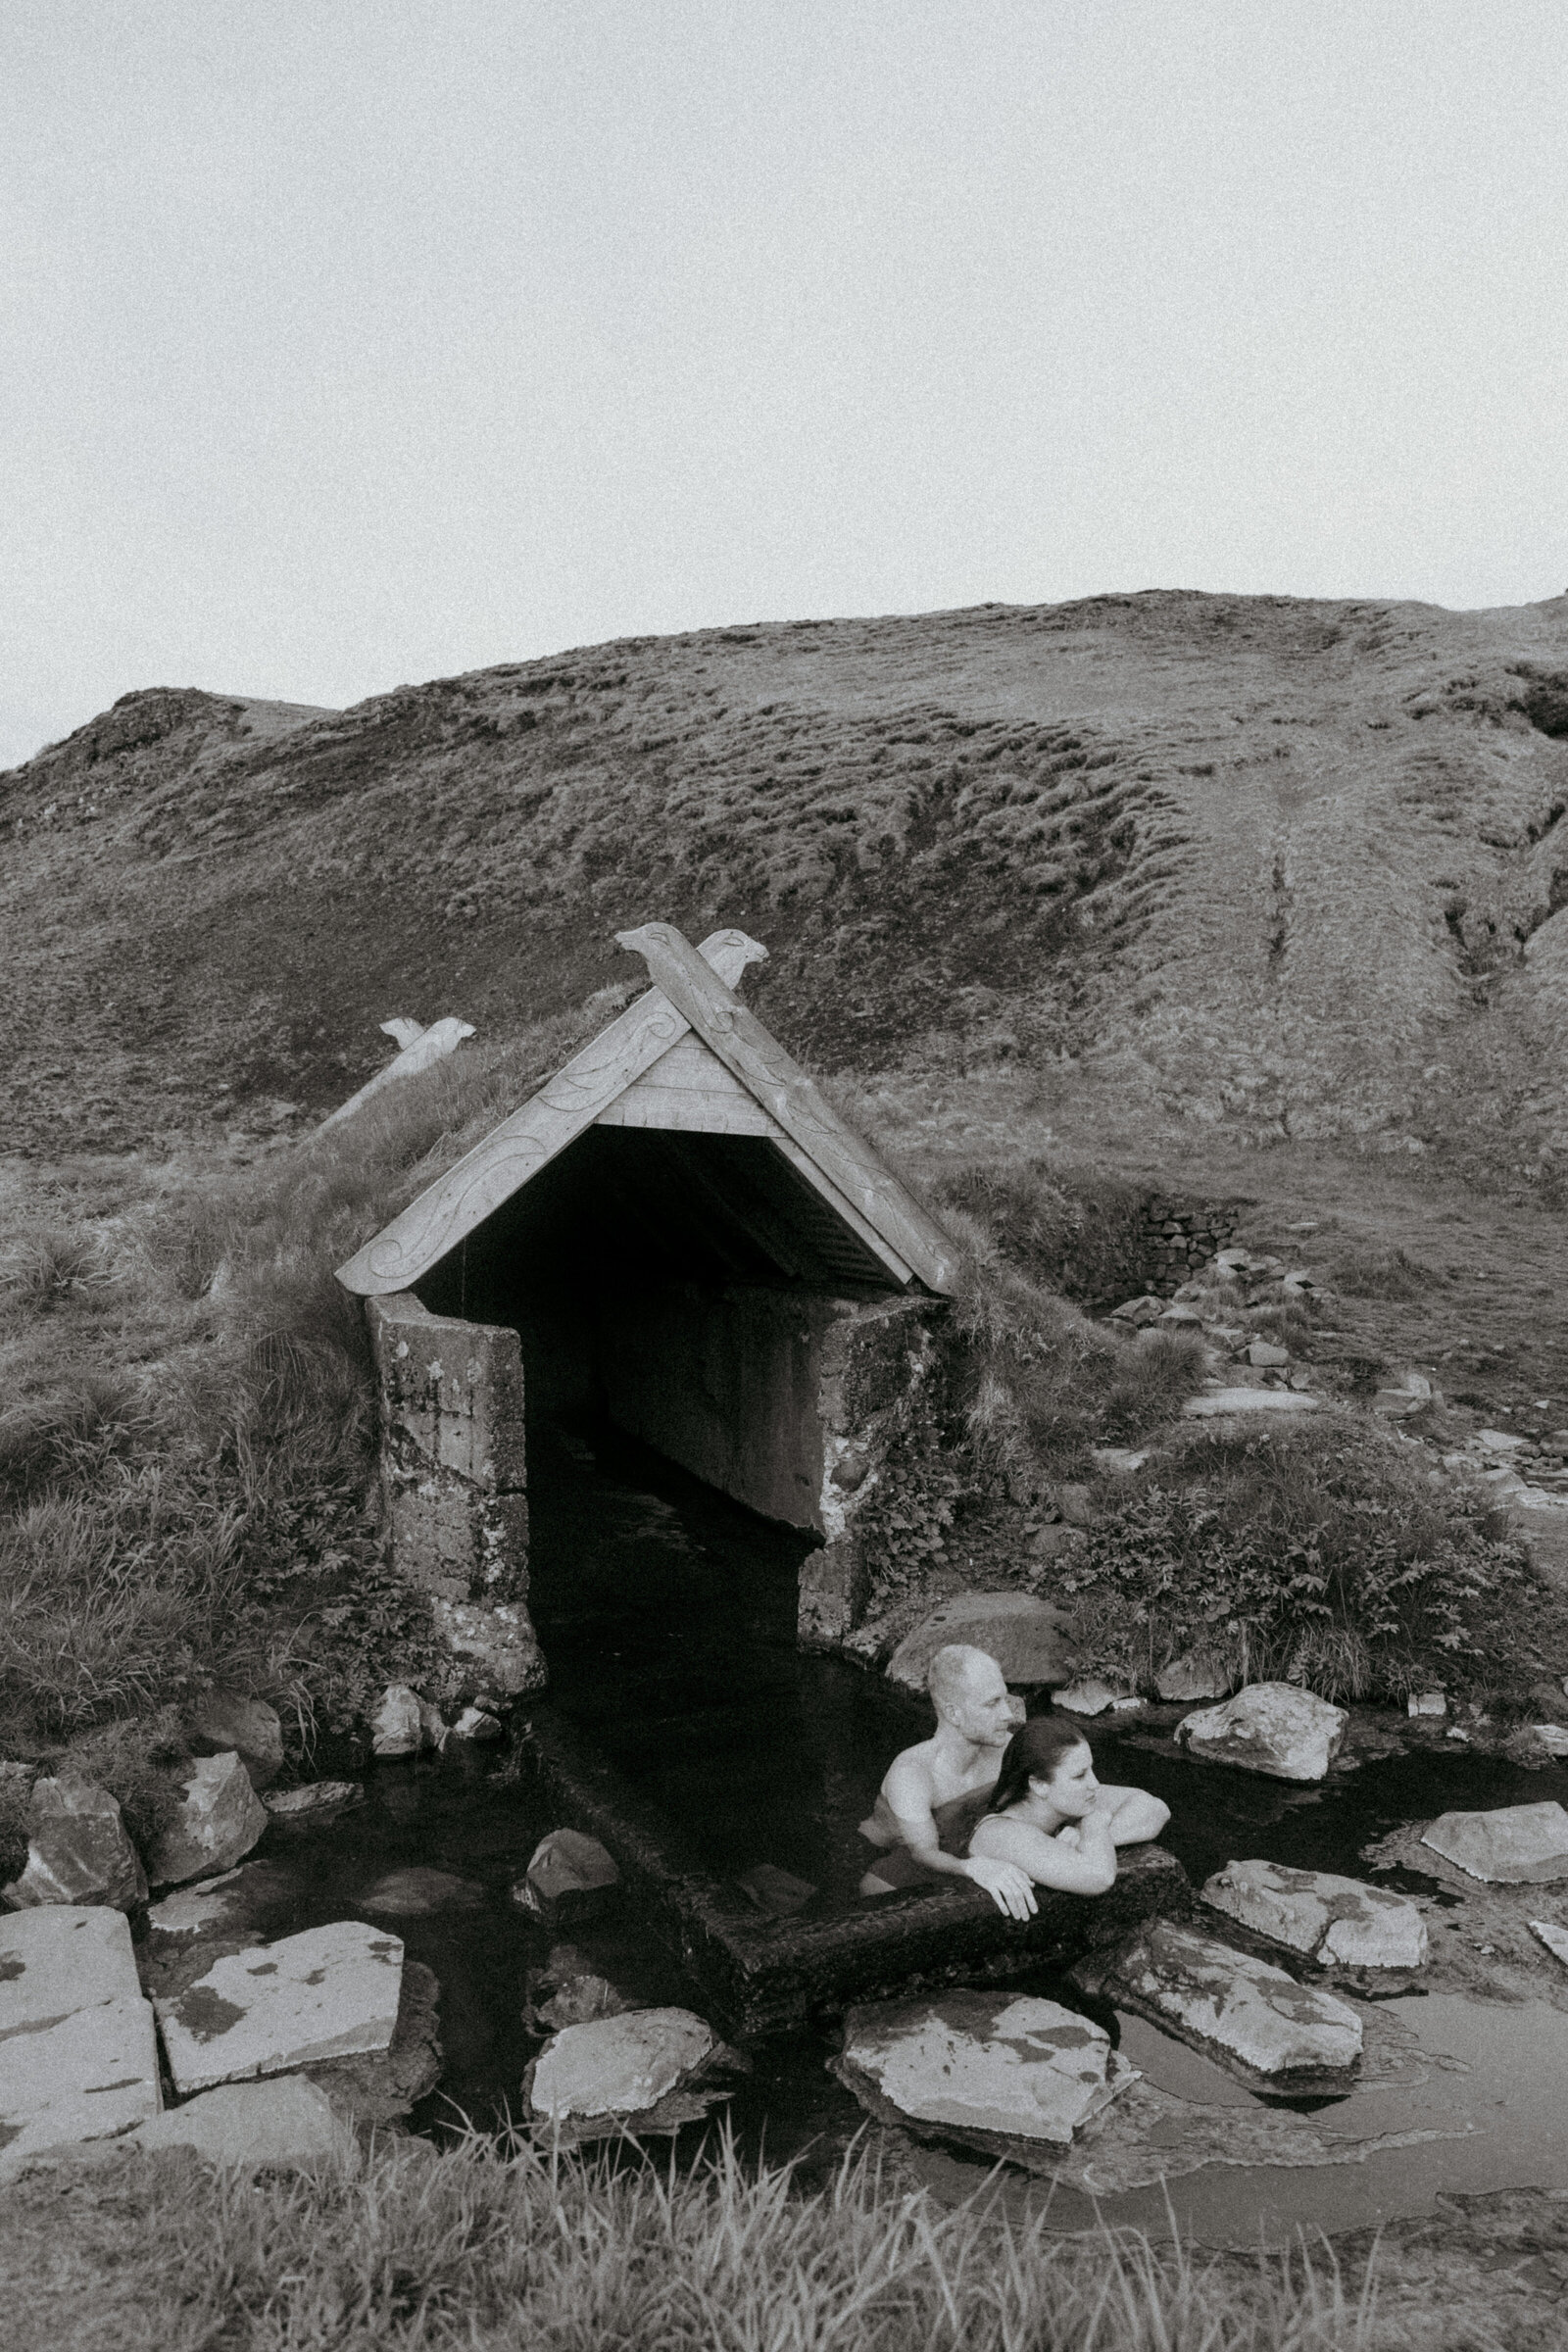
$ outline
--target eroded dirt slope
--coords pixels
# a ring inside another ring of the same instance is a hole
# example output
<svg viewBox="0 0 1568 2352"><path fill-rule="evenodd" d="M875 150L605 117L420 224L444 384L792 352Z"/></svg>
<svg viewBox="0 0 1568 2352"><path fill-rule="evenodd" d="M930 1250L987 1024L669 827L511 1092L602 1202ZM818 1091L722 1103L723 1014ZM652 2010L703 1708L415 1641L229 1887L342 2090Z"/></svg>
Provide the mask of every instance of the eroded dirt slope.
<svg viewBox="0 0 1568 2352"><path fill-rule="evenodd" d="M617 644L400 690L340 713L167 689L134 696L0 780L0 930L15 1054L13 1144L129 1143L236 1103L328 1104L386 1056L375 1024L393 1012L504 1024L643 976L612 945L613 930L658 915L696 929L740 922L773 949L753 995L794 1048L829 1067L1076 1060L1111 1080L1128 1104L1262 1139L1506 1125L1526 1153L1568 1134L1568 599L1494 612L1162 592L1054 607L745 628Z"/></svg>

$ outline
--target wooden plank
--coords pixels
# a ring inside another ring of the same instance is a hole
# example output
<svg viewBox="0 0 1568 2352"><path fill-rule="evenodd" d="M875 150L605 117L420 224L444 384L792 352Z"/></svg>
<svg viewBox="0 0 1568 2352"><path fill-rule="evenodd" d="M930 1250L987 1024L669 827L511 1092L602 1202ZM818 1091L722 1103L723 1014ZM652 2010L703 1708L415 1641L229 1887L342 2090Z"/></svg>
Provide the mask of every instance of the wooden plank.
<svg viewBox="0 0 1568 2352"><path fill-rule="evenodd" d="M337 1270L337 1279L355 1295L381 1295L403 1289L417 1279L597 1119L601 1111L688 1032L689 1021L656 986L564 1065L531 1099L487 1136ZM765 949L737 930L713 933L695 954L705 971L721 973L726 996L750 962L765 958Z"/></svg>
<svg viewBox="0 0 1568 2352"><path fill-rule="evenodd" d="M752 1095L705 1044L688 1032L598 1116L597 1124L652 1130L779 1137L783 1132Z"/></svg>
<svg viewBox="0 0 1568 2352"><path fill-rule="evenodd" d="M776 1148L892 1275L901 1288L906 1288L914 1278L914 1270L869 1223L793 1139L780 1133L774 1139Z"/></svg>
<svg viewBox="0 0 1568 2352"><path fill-rule="evenodd" d="M617 935L619 944L642 956L658 989L763 1105L805 1154L810 1170L824 1177L932 1292L951 1296L957 1284L957 1263L952 1243L873 1152L841 1120L801 1068L673 926L655 922Z"/></svg>

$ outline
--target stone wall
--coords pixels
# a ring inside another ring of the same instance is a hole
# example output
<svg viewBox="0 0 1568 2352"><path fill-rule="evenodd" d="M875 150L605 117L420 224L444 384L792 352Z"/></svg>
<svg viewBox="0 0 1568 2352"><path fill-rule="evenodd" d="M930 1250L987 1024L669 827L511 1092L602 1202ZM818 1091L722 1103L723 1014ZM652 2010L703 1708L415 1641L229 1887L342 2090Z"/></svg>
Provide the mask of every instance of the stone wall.
<svg viewBox="0 0 1568 2352"><path fill-rule="evenodd" d="M1146 1201L1143 1214L1147 1243L1148 1290L1154 1295L1169 1296L1232 1241L1248 1201L1197 1201L1155 1195Z"/></svg>
<svg viewBox="0 0 1568 2352"><path fill-rule="evenodd" d="M447 1602L508 1602L521 1599L527 1591L527 1524L522 1366L515 1331L432 1315L411 1292L366 1301L378 1378L382 1498L395 1566L414 1583Z"/></svg>

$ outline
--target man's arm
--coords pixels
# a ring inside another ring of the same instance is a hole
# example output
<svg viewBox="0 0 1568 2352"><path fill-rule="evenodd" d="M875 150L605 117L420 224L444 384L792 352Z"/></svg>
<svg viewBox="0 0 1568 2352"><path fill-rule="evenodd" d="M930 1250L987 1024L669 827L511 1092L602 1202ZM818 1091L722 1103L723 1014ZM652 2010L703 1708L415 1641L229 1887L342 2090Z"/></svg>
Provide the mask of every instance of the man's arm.
<svg viewBox="0 0 1568 2352"><path fill-rule="evenodd" d="M986 1890L1004 1914L1022 1921L1035 1913L1037 1906L1030 1876L1013 1862L982 1856L959 1857L946 1853L940 1846L940 1835L932 1813L930 1783L918 1762L901 1756L890 1770L881 1791L903 1840L921 1867L936 1875L962 1878Z"/></svg>

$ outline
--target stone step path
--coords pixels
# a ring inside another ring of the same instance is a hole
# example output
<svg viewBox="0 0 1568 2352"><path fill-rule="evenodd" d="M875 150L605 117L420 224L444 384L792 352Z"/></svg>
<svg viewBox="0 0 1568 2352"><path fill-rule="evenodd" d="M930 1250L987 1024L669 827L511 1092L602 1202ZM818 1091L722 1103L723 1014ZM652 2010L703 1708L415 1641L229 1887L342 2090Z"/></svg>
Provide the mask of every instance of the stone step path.
<svg viewBox="0 0 1568 2352"><path fill-rule="evenodd" d="M181 2094L226 2082L288 2072L331 2059L386 2052L396 2028L405 1949L397 1936L359 1922L341 1922L221 1957L201 1977L174 1995L158 1997L156 2008L172 2075Z"/></svg>

